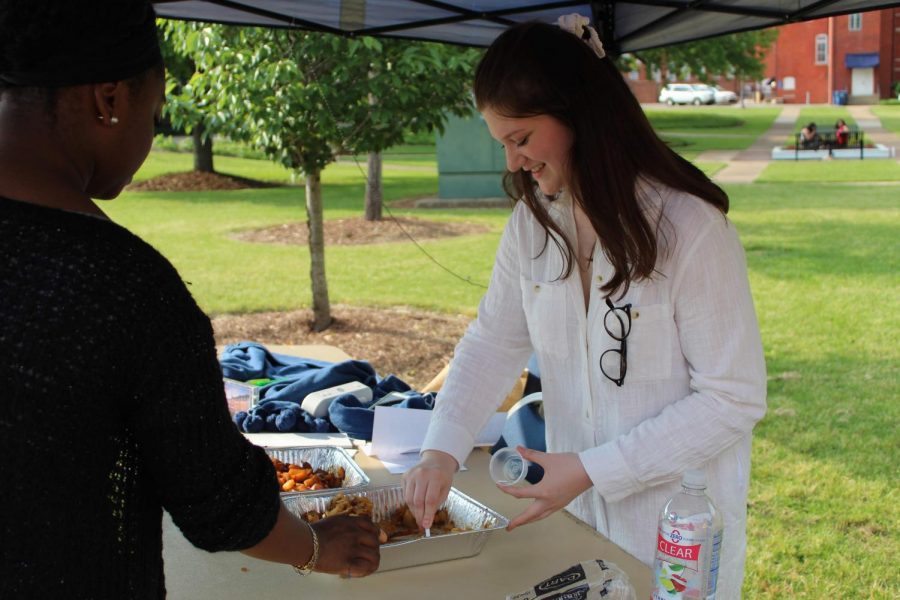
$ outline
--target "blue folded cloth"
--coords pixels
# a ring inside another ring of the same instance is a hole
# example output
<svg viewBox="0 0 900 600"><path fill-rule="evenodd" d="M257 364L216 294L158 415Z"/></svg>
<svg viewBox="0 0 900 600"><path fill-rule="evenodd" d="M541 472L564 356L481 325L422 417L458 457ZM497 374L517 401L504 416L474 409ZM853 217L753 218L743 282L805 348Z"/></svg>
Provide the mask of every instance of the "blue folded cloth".
<svg viewBox="0 0 900 600"><path fill-rule="evenodd" d="M434 402L434 394L423 395L412 391L409 385L392 375L380 379L367 361L351 360L335 363L271 353L261 344L246 341L227 346L220 357L220 363L224 377L240 381L267 378L275 381L260 388L260 402L248 411L240 411L234 415L234 421L241 430L248 433L267 432L306 432L323 433L331 431L341 431L355 438L371 440L374 420L374 407L390 392L404 393L403 398L393 399L385 404L411 408L432 409ZM329 418L316 418L299 407L303 400L310 393L351 382L359 382L373 389L373 400L363 404L353 394L346 394L335 399L329 408Z"/></svg>
<svg viewBox="0 0 900 600"><path fill-rule="evenodd" d="M339 430L356 439L372 440L374 422L374 407L379 406L394 406L398 407L429 410L433 409L436 396L434 393L423 394L411 391L410 387L401 380L391 375L382 380L373 390L373 400L364 403L351 394L346 394L334 399L329 408L329 417L333 425ZM398 392L397 397L386 402L382 399L392 392Z"/></svg>
<svg viewBox="0 0 900 600"><path fill-rule="evenodd" d="M336 364L330 362L272 353L261 344L254 342L245 341L227 346L219 358L220 365L224 377L241 381L266 378L273 379L294 379L298 377L309 376L315 370ZM374 372L369 366L369 371L374 377Z"/></svg>
<svg viewBox="0 0 900 600"><path fill-rule="evenodd" d="M288 401L270 401L263 404L259 404L248 411L240 411L234 415L234 422L241 430L250 433L257 433L262 431L273 432L298 432L325 433L336 430L327 419L313 417L310 413L301 409L298 403Z"/></svg>

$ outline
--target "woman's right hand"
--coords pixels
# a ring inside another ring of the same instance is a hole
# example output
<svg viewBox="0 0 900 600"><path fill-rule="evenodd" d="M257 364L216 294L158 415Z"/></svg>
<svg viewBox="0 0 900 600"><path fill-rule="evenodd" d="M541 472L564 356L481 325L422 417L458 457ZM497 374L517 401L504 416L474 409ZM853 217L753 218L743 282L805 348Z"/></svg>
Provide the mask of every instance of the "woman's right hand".
<svg viewBox="0 0 900 600"><path fill-rule="evenodd" d="M361 577L371 574L378 568L380 559L379 528L367 517L354 517L343 515L320 520L312 525L319 540L320 554L314 570L318 572L337 574L347 577Z"/></svg>
<svg viewBox="0 0 900 600"><path fill-rule="evenodd" d="M447 498L452 482L453 476L459 468L459 463L451 455L441 451L433 450L426 450L422 455L418 464L403 475L402 481L406 503L414 516L420 528L426 529L431 527L435 513Z"/></svg>

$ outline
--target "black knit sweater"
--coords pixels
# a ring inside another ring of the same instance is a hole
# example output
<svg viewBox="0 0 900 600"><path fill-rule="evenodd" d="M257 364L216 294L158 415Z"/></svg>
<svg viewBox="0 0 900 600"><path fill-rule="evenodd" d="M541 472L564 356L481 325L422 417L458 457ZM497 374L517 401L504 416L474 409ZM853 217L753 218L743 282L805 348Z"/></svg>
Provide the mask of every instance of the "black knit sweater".
<svg viewBox="0 0 900 600"><path fill-rule="evenodd" d="M245 549L262 540L274 525L280 503L273 468L263 451L244 440L229 418L209 320L196 305L173 266L153 248L118 225L102 219L0 198L0 598L156 598L165 596L161 528L162 508L166 509L189 541L209 551Z"/></svg>

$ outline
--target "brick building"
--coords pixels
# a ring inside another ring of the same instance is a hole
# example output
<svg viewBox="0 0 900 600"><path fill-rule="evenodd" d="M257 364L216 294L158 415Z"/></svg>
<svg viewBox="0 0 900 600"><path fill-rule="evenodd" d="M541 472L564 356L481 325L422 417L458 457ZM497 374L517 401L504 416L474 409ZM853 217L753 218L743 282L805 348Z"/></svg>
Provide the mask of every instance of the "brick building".
<svg viewBox="0 0 900 600"><path fill-rule="evenodd" d="M761 89L760 97L767 100L773 97L783 103L831 103L835 98L835 92L846 92L849 103L877 103L878 99L895 97L894 85L900 81L900 7L832 17L780 26L777 39L770 48L765 61L765 82L775 82L770 86L752 84L745 87L745 93L757 88ZM623 75L640 102L656 102L662 82L649 76L642 66L640 70ZM724 77L714 77L715 82L723 88L738 91L738 81Z"/></svg>
<svg viewBox="0 0 900 600"><path fill-rule="evenodd" d="M835 92L846 92L850 103L877 103L878 99L893 97L893 83L900 81L900 7L862 13L857 13L786 25L778 28L779 33L766 58L766 76L777 84L772 94L786 103L828 103L835 99Z"/></svg>

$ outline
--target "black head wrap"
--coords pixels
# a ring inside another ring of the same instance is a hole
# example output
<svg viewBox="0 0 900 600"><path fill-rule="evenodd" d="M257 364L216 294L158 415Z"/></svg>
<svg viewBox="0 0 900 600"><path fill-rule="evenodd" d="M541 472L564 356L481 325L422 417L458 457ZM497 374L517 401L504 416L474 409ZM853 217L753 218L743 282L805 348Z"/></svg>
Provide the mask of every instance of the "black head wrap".
<svg viewBox="0 0 900 600"><path fill-rule="evenodd" d="M162 61L157 35L154 11L148 0L3 0L0 10L0 34L3 38L4 56L0 56L0 87L41 87L46 88L124 80L142 73Z"/></svg>

